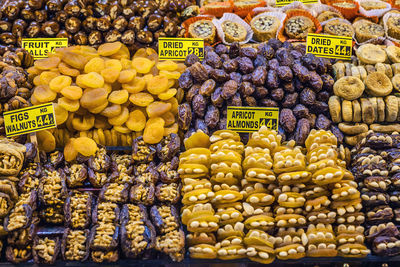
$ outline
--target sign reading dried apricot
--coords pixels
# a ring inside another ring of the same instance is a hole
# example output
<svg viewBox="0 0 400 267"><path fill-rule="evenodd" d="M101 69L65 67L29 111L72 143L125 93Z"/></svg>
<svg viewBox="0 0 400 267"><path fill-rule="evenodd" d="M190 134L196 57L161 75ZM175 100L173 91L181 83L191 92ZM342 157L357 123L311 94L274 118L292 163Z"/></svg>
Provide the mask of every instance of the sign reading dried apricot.
<svg viewBox="0 0 400 267"><path fill-rule="evenodd" d="M269 129L274 130L278 130L279 108L263 107L245 107L227 106L227 129L229 129L238 132L253 132L258 131L261 127L265 125Z"/></svg>
<svg viewBox="0 0 400 267"><path fill-rule="evenodd" d="M50 53L54 52L56 48L67 47L68 47L68 38L23 38L22 41L22 48L26 49L34 58L35 59L47 58L48 53Z"/></svg>
<svg viewBox="0 0 400 267"><path fill-rule="evenodd" d="M346 60L350 60L352 53L352 37L337 36L331 35L319 34L315 34L309 33L307 37L307 47L306 49L307 53L313 54L318 57L329 58L341 59Z"/></svg>
<svg viewBox="0 0 400 267"><path fill-rule="evenodd" d="M309 4L318 3L318 0L276 0L276 7L280 7L285 6L292 3L296 1L301 2L304 4Z"/></svg>
<svg viewBox="0 0 400 267"><path fill-rule="evenodd" d="M53 105L52 103L45 103L47 104L38 105L21 109L11 111L7 112L4 112L4 121L6 133L6 137L11 137L34 132L57 127L56 126L55 115Z"/></svg>
<svg viewBox="0 0 400 267"><path fill-rule="evenodd" d="M198 56L201 61L204 56L204 39L188 38L163 38L159 37L159 60L177 60L184 61L187 55L194 54Z"/></svg>

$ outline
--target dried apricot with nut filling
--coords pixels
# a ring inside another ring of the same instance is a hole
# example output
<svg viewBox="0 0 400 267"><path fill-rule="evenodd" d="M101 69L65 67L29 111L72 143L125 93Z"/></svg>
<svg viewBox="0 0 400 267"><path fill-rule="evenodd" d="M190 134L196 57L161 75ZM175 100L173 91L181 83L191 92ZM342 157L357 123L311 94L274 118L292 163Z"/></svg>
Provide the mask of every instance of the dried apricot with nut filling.
<svg viewBox="0 0 400 267"><path fill-rule="evenodd" d="M164 121L162 118L156 117L158 118L150 118L147 122L144 130L143 137L144 142L151 144L155 144L161 141L163 137L164 133Z"/></svg>
<svg viewBox="0 0 400 267"><path fill-rule="evenodd" d="M129 117L125 124L130 130L135 131L141 131L145 128L146 122L146 115L139 109L133 110L135 111L130 112Z"/></svg>
<svg viewBox="0 0 400 267"><path fill-rule="evenodd" d="M129 98L130 101L135 105L142 107L146 107L151 103L155 100L154 99L152 95L147 93L137 93L135 94L131 94Z"/></svg>

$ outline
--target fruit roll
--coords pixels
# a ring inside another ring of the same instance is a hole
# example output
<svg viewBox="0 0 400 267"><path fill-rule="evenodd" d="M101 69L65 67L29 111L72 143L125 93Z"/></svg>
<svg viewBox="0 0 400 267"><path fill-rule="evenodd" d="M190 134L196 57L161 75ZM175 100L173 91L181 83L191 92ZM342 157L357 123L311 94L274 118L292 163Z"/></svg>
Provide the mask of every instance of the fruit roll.
<svg viewBox="0 0 400 267"><path fill-rule="evenodd" d="M119 220L120 213L120 209L118 205L116 203L106 202L99 202L95 203L94 208L92 212L92 224L104 223L117 224Z"/></svg>
<svg viewBox="0 0 400 267"><path fill-rule="evenodd" d="M89 235L90 233L88 229L82 230L74 230L69 228L65 228L61 243L61 253L63 260L70 261L80 261L82 262L87 260L89 256Z"/></svg>
<svg viewBox="0 0 400 267"><path fill-rule="evenodd" d="M84 229L88 228L91 222L92 212L94 202L92 193L88 192L74 191L70 191L69 195L66 200L64 205L65 223L66 227L69 227L73 229Z"/></svg>
<svg viewBox="0 0 400 267"><path fill-rule="evenodd" d="M63 205L64 201L67 196L67 189L65 179L65 173L61 169L57 170L45 170L44 176L40 179L39 183L38 194L39 202L44 205Z"/></svg>
<svg viewBox="0 0 400 267"><path fill-rule="evenodd" d="M14 247L10 245L7 246L5 252L6 259L10 262L16 264L24 262L26 262L31 259L32 259L32 244L30 244L26 246L21 248L17 247Z"/></svg>
<svg viewBox="0 0 400 267"><path fill-rule="evenodd" d="M92 226L89 237L90 249L94 250L109 251L115 250L118 246L119 242L119 233L120 227L118 224L106 223L100 223Z"/></svg>
<svg viewBox="0 0 400 267"><path fill-rule="evenodd" d="M128 199L129 189L129 185L127 184L107 183L102 188L99 194L99 201L112 202L121 204L126 202Z"/></svg>
<svg viewBox="0 0 400 267"><path fill-rule="evenodd" d="M157 182L159 178L159 174L157 171L156 166L153 161L150 163L143 163L136 166L135 165L134 172L135 176L134 181L136 183L146 183L153 184L157 183Z"/></svg>
<svg viewBox="0 0 400 267"><path fill-rule="evenodd" d="M86 164L82 163L81 164L77 163L72 163L74 164L68 164L64 167L64 171L66 175L66 181L69 188L74 188L83 186L88 176L88 172Z"/></svg>
<svg viewBox="0 0 400 267"><path fill-rule="evenodd" d="M159 183L156 187L155 195L158 200L158 201L166 203L175 204L179 201L180 198L181 184L177 183L173 183L167 184L163 183Z"/></svg>
<svg viewBox="0 0 400 267"><path fill-rule="evenodd" d="M179 136L173 133L163 138L156 146L156 150L158 158L163 162L167 162L172 160L172 159L179 151L181 143L180 140Z"/></svg>
<svg viewBox="0 0 400 267"><path fill-rule="evenodd" d="M173 157L170 161L163 163L158 164L157 166L157 170L159 174L159 178L161 182L166 184L173 183L177 182L180 178L178 173L177 171L179 163L179 161L178 157Z"/></svg>
<svg viewBox="0 0 400 267"><path fill-rule="evenodd" d="M135 162L146 163L148 163L152 162L156 153L156 149L154 146L147 144L143 141L143 137L138 137L133 140L132 147L132 157Z"/></svg>
<svg viewBox="0 0 400 267"><path fill-rule="evenodd" d="M130 190L129 197L130 201L137 204L151 205L154 203L155 199L155 188L154 184L150 183L151 184L136 183L138 184L133 185Z"/></svg>
<svg viewBox="0 0 400 267"><path fill-rule="evenodd" d="M89 168L96 172L101 172L105 173L106 172L110 169L111 165L111 159L106 150L104 147L100 147L97 151L95 155L90 157L89 158L87 162Z"/></svg>
<svg viewBox="0 0 400 267"><path fill-rule="evenodd" d="M32 218L33 211L36 209L36 202L37 194L35 190L31 192L26 194L21 195L18 200L14 207L10 212L4 219L4 230L8 232L14 231L20 229L25 229L30 225Z"/></svg>
<svg viewBox="0 0 400 267"><path fill-rule="evenodd" d="M153 223L158 233L163 234L176 230L180 228L180 219L179 214L176 209L175 206L171 205L154 205L150 210L150 216Z"/></svg>
<svg viewBox="0 0 400 267"><path fill-rule="evenodd" d="M119 254L118 250L108 251L108 252L92 250L90 254L91 256L92 261L97 263L108 262L115 262L119 260Z"/></svg>
<svg viewBox="0 0 400 267"><path fill-rule="evenodd" d="M36 236L35 235L32 249L32 253L34 261L37 264L54 264L59 254L61 246L61 241L59 237L48 237L46 236L42 237Z"/></svg>

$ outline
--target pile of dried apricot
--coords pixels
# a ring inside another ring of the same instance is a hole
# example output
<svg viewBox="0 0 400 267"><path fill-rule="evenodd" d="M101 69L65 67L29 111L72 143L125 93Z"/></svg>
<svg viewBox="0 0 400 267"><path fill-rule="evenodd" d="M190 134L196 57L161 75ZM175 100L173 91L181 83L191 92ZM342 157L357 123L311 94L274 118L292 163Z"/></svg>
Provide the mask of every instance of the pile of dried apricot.
<svg viewBox="0 0 400 267"><path fill-rule="evenodd" d="M36 105L49 102L55 103L54 107L58 129L52 133L58 146L65 146L71 137L88 137L100 144L120 146L125 145L131 145L133 139L141 135L146 143L154 144L160 142L162 137L178 131L177 115L178 101L176 97L177 93L177 80L185 69L185 64L171 61L158 62L158 55L152 48L141 48L131 57L127 47L119 42L102 44L98 49L86 46L74 46L66 48L59 48L47 58L36 61L33 67L29 68L28 72L35 86L31 99L32 104Z"/></svg>

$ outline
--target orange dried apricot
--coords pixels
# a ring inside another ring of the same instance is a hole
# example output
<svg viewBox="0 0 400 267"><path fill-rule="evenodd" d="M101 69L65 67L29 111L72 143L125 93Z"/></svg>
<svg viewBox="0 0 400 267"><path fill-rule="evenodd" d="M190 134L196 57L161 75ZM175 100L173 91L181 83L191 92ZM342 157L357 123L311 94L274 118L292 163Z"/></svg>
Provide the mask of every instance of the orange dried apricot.
<svg viewBox="0 0 400 267"><path fill-rule="evenodd" d="M79 100L82 96L83 92L81 88L77 86L66 86L68 87L64 87L60 92L63 96L71 100Z"/></svg>
<svg viewBox="0 0 400 267"><path fill-rule="evenodd" d="M146 85L149 81L149 80L153 78L154 76L154 75L150 73L143 76L144 81L145 79Z"/></svg>
<svg viewBox="0 0 400 267"><path fill-rule="evenodd" d="M103 86L104 84L104 79L99 73L93 72L89 72L91 73L86 74L85 73L81 79L82 84L83 82L84 87L97 88L99 88Z"/></svg>
<svg viewBox="0 0 400 267"><path fill-rule="evenodd" d="M59 76L54 78L50 81L49 85L51 90L58 93L59 92L64 88L71 85L72 81L71 77L63 75L61 75Z"/></svg>
<svg viewBox="0 0 400 267"><path fill-rule="evenodd" d="M61 74L55 72L49 71L44 71L39 75L40 83L40 84L45 85L49 85L50 81L54 79L55 78Z"/></svg>
<svg viewBox="0 0 400 267"><path fill-rule="evenodd" d="M122 105L114 104L105 108L100 114L104 116L109 118L118 116L121 112L122 111L121 106Z"/></svg>
<svg viewBox="0 0 400 267"><path fill-rule="evenodd" d="M87 157L95 155L95 154L98 149L97 144L91 138L85 137L79 137L75 139L72 144L75 150L82 155Z"/></svg>
<svg viewBox="0 0 400 267"><path fill-rule="evenodd" d="M162 93L168 90L168 80L166 77L158 75L151 78L147 83L147 90L152 94L157 95Z"/></svg>
<svg viewBox="0 0 400 267"><path fill-rule="evenodd" d="M135 105L142 107L146 107L151 103L155 100L154 99L152 95L147 93L137 93L135 94L131 94L129 98L130 101Z"/></svg>
<svg viewBox="0 0 400 267"><path fill-rule="evenodd" d="M102 75L105 81L106 82L110 83L114 83L118 78L120 74L120 71L117 69L111 68L107 68L101 71L101 75Z"/></svg>
<svg viewBox="0 0 400 267"><path fill-rule="evenodd" d="M176 80L170 79L168 81L168 88L169 88L173 87L176 83Z"/></svg>
<svg viewBox="0 0 400 267"><path fill-rule="evenodd" d="M80 116L74 116L72 123L73 128L78 131L87 131L91 129L94 125L95 120L95 116L91 114L86 114L88 115Z"/></svg>
<svg viewBox="0 0 400 267"><path fill-rule="evenodd" d="M144 90L146 86L146 82L144 78L142 77L135 77L130 83L122 84L122 88L126 90L130 93L138 93Z"/></svg>
<svg viewBox="0 0 400 267"><path fill-rule="evenodd" d="M133 131L130 130L130 129L124 126L114 126L113 129L122 134L127 134Z"/></svg>
<svg viewBox="0 0 400 267"><path fill-rule="evenodd" d="M131 70L123 70L119 73L118 82L121 83L128 83L132 81L136 76L136 70L135 70L129 69Z"/></svg>
<svg viewBox="0 0 400 267"><path fill-rule="evenodd" d="M62 60L69 65L76 69L83 70L88 60L85 56L79 55L79 54L63 50L62 53Z"/></svg>
<svg viewBox="0 0 400 267"><path fill-rule="evenodd" d="M73 143L75 139L76 138L70 138L64 148L64 157L67 162L71 162L75 160L78 155L78 151L74 149Z"/></svg>
<svg viewBox="0 0 400 267"><path fill-rule="evenodd" d="M112 127L108 122L108 118L105 117L100 115L96 115L95 118L95 120L94 127L98 129L108 129Z"/></svg>
<svg viewBox="0 0 400 267"><path fill-rule="evenodd" d="M176 134L178 133L178 123L175 123L169 127L164 128L164 136L167 136L173 133Z"/></svg>
<svg viewBox="0 0 400 267"><path fill-rule="evenodd" d="M56 142L55 138L51 132L47 130L42 130L44 131L40 131L36 132L38 143L38 147L40 151L51 152L55 150L56 146Z"/></svg>
<svg viewBox="0 0 400 267"><path fill-rule="evenodd" d="M85 65L84 70L85 73L95 72L99 73L103 70L105 69L105 61L103 58L97 57L92 59Z"/></svg>
<svg viewBox="0 0 400 267"><path fill-rule="evenodd" d="M80 71L76 69L72 68L65 63L63 62L62 62L58 65L58 69L61 74L74 77L78 76L80 73Z"/></svg>
<svg viewBox="0 0 400 267"><path fill-rule="evenodd" d="M52 91L48 85L40 85L36 87L35 88L33 94L36 99L38 101L43 103L52 101L56 98L57 94L56 92Z"/></svg>
<svg viewBox="0 0 400 267"><path fill-rule="evenodd" d="M200 147L209 148L210 144L209 136L200 130L198 130L189 137L184 140L184 145L186 150L188 150L192 148L198 148Z"/></svg>
<svg viewBox="0 0 400 267"><path fill-rule="evenodd" d="M164 124L165 124L163 119L159 117L155 118L150 118L147 122L144 130L143 137L144 142L151 144L155 144L161 141L163 137L164 133Z"/></svg>
<svg viewBox="0 0 400 267"><path fill-rule="evenodd" d="M129 111L127 107L123 107L121 112L118 116L110 118L108 118L108 121L111 125L118 126L122 125L128 120L129 116Z"/></svg>
<svg viewBox="0 0 400 267"><path fill-rule="evenodd" d="M186 65L183 63L177 63L178 66L177 71L181 73L183 73L186 69Z"/></svg>
<svg viewBox="0 0 400 267"><path fill-rule="evenodd" d="M36 76L33 80L33 84L36 86L42 85L40 78L40 76Z"/></svg>
<svg viewBox="0 0 400 267"><path fill-rule="evenodd" d="M93 131L97 131L98 139L99 137L99 142L100 144L105 146L106 145L105 136L103 130L104 129L97 129Z"/></svg>
<svg viewBox="0 0 400 267"><path fill-rule="evenodd" d="M35 67L41 70L48 70L53 68L57 68L57 67L61 60L57 57L49 57L51 58L46 58L35 61L34 64Z"/></svg>
<svg viewBox="0 0 400 267"><path fill-rule="evenodd" d="M110 56L111 58L120 60L125 59L129 59L130 57L130 53L128 47L126 45L122 44L121 49L116 53Z"/></svg>
<svg viewBox="0 0 400 267"><path fill-rule="evenodd" d="M177 89L173 88L168 89L166 92L165 92L158 95L158 98L161 100L167 100L175 96L177 92Z"/></svg>
<svg viewBox="0 0 400 267"><path fill-rule="evenodd" d="M96 107L89 109L90 112L94 114L97 114L102 112L108 105L109 104L107 100L106 100Z"/></svg>
<svg viewBox="0 0 400 267"><path fill-rule="evenodd" d="M132 67L139 73L145 74L150 72L151 68L154 66L155 62L143 57L134 57L132 61Z"/></svg>
<svg viewBox="0 0 400 267"><path fill-rule="evenodd" d="M112 92L113 89L111 84L107 83L104 83L103 88L105 88L108 94Z"/></svg>
<svg viewBox="0 0 400 267"><path fill-rule="evenodd" d="M169 126L173 124L174 122L175 124L175 115L171 112L169 111L161 115L161 117L165 122L165 126Z"/></svg>
<svg viewBox="0 0 400 267"><path fill-rule="evenodd" d="M118 144L118 133L113 129L110 130L111 136L111 142L112 146L117 146Z"/></svg>
<svg viewBox="0 0 400 267"><path fill-rule="evenodd" d="M139 109L133 110L135 111L130 112L129 117L125 124L130 130L135 131L142 131L144 128L146 124L146 114Z"/></svg>
<svg viewBox="0 0 400 267"><path fill-rule="evenodd" d="M97 107L102 104L107 100L108 94L105 88L96 88L88 91L86 90L84 91L80 101L81 104L84 108L89 109Z"/></svg>
<svg viewBox="0 0 400 267"><path fill-rule="evenodd" d="M99 46L97 52L98 50L98 54L102 56L110 56L118 52L122 46L122 43L120 42L115 42L111 43L106 43Z"/></svg>
<svg viewBox="0 0 400 267"><path fill-rule="evenodd" d="M167 112L170 110L172 105L169 103L167 103L159 101L155 101L148 105L146 109L147 114L150 118L153 117L158 117Z"/></svg>
<svg viewBox="0 0 400 267"><path fill-rule="evenodd" d="M57 103L53 103L53 107L55 115L57 125L61 125L62 124L66 121L67 121L68 117L68 111L58 104Z"/></svg>
<svg viewBox="0 0 400 267"><path fill-rule="evenodd" d="M105 66L106 70L108 68L115 69L119 71L123 70L122 69L122 65L120 61L116 59L109 59L105 61Z"/></svg>
<svg viewBox="0 0 400 267"><path fill-rule="evenodd" d="M41 70L34 66L30 67L26 70L28 74L33 75L40 75L42 71L43 70Z"/></svg>
<svg viewBox="0 0 400 267"><path fill-rule="evenodd" d="M178 108L179 104L177 99L173 97L174 98L171 98L165 101L165 102L170 103L171 103L171 110L170 110L175 116L178 112Z"/></svg>
<svg viewBox="0 0 400 267"><path fill-rule="evenodd" d="M145 48L142 48L138 49L135 53L133 57L134 58L140 57L145 58L147 57L146 49Z"/></svg>
<svg viewBox="0 0 400 267"><path fill-rule="evenodd" d="M58 104L62 107L68 111L73 112L77 111L79 109L80 105L78 100L71 100L65 97L62 97L58 99Z"/></svg>
<svg viewBox="0 0 400 267"><path fill-rule="evenodd" d="M170 60L165 60L167 61L158 62L156 66L158 70L174 71L178 69L178 64Z"/></svg>
<svg viewBox="0 0 400 267"><path fill-rule="evenodd" d="M70 112L68 116L68 118L66 122L65 121L65 125L70 132L74 132L74 129L72 125L72 121L75 115L75 113L71 112Z"/></svg>
<svg viewBox="0 0 400 267"><path fill-rule="evenodd" d="M159 73L160 76L163 76L169 79L179 79L179 78L181 74L180 72L176 71L171 72L169 71L161 70Z"/></svg>
<svg viewBox="0 0 400 267"><path fill-rule="evenodd" d="M76 85L82 88L85 88L85 86L82 81L82 80L84 76L84 74L80 74L82 75L78 75L75 80Z"/></svg>
<svg viewBox="0 0 400 267"><path fill-rule="evenodd" d="M43 102L38 101L33 93L30 98L30 100L33 106L34 105L38 105L42 103Z"/></svg>
<svg viewBox="0 0 400 267"><path fill-rule="evenodd" d="M128 101L129 94L127 90L118 90L111 92L111 93L108 98L108 101L115 104L122 104Z"/></svg>
<svg viewBox="0 0 400 267"><path fill-rule="evenodd" d="M124 70L128 70L132 68L132 61L130 59L126 58L121 58L121 63L123 71Z"/></svg>

